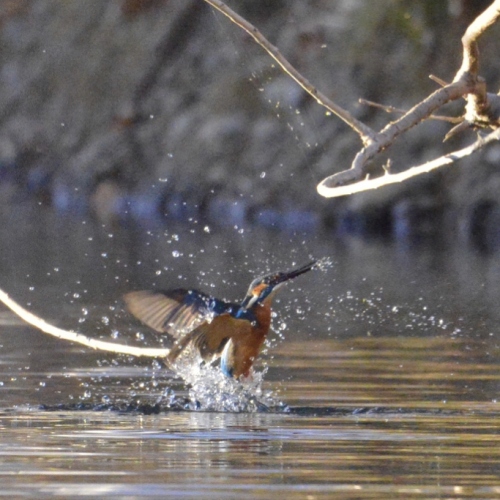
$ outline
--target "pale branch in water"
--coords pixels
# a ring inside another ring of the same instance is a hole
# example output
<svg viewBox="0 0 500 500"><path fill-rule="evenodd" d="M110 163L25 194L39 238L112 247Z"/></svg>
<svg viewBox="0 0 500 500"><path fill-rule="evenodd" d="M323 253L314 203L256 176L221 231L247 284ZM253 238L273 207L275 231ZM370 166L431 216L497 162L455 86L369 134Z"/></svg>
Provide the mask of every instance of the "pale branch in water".
<svg viewBox="0 0 500 500"><path fill-rule="evenodd" d="M18 316L27 323L42 331L59 339L66 340L98 350L141 357L149 357L158 358L165 357L169 354L170 350L165 348L152 348L136 347L119 344L93 339L76 332L62 329L54 326L25 309L8 296L9 295L0 289L0 301L10 309Z"/></svg>
<svg viewBox="0 0 500 500"><path fill-rule="evenodd" d="M479 68L479 52L477 43L479 38L486 30L497 22L500 16L500 0L494 0L487 9L472 22L462 38L463 54L462 64L452 83L447 85L435 77L432 78L443 86L411 109L397 120L390 123L378 133L352 116L349 112L334 103L318 90L300 73L293 67L275 46L271 44L257 28L236 13L220 0L203 0L225 15L234 23L248 33L280 66L292 78L321 105L339 117L360 135L364 146L357 154L350 169L334 174L321 181L317 187L319 194L325 197L336 197L377 188L389 184L399 182L451 163L469 155L481 148L487 143L499 139L496 133L488 135L486 139L480 139L470 146L443 156L418 167L413 167L399 174L387 174L375 179L367 180L367 173L371 163L378 154L390 147L397 137L425 120L433 117L432 113L448 102L464 97L467 102L463 121L446 135L445 139L464 129L474 127L497 129L500 125L500 96L486 92L486 84L478 74Z"/></svg>

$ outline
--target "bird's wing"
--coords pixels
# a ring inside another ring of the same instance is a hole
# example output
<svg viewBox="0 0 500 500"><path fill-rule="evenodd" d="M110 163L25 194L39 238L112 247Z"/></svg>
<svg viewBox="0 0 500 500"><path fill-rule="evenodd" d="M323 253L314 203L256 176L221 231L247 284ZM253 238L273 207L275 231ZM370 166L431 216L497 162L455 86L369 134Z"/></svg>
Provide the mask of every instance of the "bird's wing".
<svg viewBox="0 0 500 500"><path fill-rule="evenodd" d="M209 320L211 316L223 313L230 310L234 305L211 297L205 293L195 290L176 289L168 291L136 291L125 294L124 298L128 311L145 324L156 331L162 333L168 333L178 340L205 321Z"/></svg>
<svg viewBox="0 0 500 500"><path fill-rule="evenodd" d="M209 361L220 355L225 345L229 339L252 333L252 326L249 321L235 318L230 313L223 313L213 318L212 321L206 321L202 323L191 332L175 343L166 360L170 363L174 363L178 357L189 345L194 347L200 354L204 360Z"/></svg>

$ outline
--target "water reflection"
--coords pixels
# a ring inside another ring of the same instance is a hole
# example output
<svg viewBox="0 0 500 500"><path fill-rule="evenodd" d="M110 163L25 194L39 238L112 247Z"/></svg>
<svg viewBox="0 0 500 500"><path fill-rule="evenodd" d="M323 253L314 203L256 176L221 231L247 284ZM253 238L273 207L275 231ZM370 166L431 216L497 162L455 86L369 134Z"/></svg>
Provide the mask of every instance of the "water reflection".
<svg viewBox="0 0 500 500"><path fill-rule="evenodd" d="M235 228L219 231L194 222L190 226L128 230L95 225L85 220L62 220L30 206L3 214L5 221L0 227L2 287L37 313L65 328L76 328L86 334L118 342L152 346L162 345L163 341L127 316L119 299L123 292L137 288L195 286L223 297L242 297L251 278L270 269L284 268L310 255L331 257L335 266L327 272L303 276L300 283L291 282L276 301L278 314L273 323L276 334L271 336L263 359L270 369L267 379L290 392L293 376L316 384L316 396L322 384L337 383L355 369L360 379L377 377L381 390L366 397L351 387L345 397L360 404L384 400L382 391L388 388L387 381L400 380L400 390L390 401L403 397L422 402L419 384L434 377L435 387L423 384L427 400L446 401L450 390L466 400L470 392L491 400L496 399L497 381L486 374L498 358L499 345L495 335L499 312L498 273L500 259L495 256L482 257L452 248L433 250L424 248L411 252L361 241L337 242L331 238L308 238ZM23 401L42 404L65 403L63 387L71 387L70 400L98 402L125 398L154 402L171 386L184 398L186 389L160 364L97 353L43 336L18 323L12 315L4 312L1 318L4 326L2 363L12 363L18 373L3 382L14 390L33 373L41 374L36 386L37 398ZM298 398L306 398L312 387L304 387ZM310 373L321 368L321 377L310 377ZM17 232L8 231L13 222L21 229Z"/></svg>
<svg viewBox="0 0 500 500"><path fill-rule="evenodd" d="M126 316L117 298L129 289L194 285L223 297L241 297L253 275L303 262L310 255L331 257L336 266L327 273L317 273L289 286L279 297L273 335L257 369L268 367L263 388L290 408L272 413L223 413L172 411L169 403L189 398L189 389L174 374L152 362L101 353L53 339L31 329L6 312L0 312L0 475L3 496L120 496L206 498L266 498L280 494L290 498L490 498L498 496L498 431L499 345L497 336L499 313L499 257L481 257L456 248L404 250L384 245L279 235L252 230L227 229L221 232L199 225L130 231L120 228L96 227L88 221L61 221L40 210L3 212L0 227L1 287L42 316L63 327L76 328L89 335L122 342L156 345L162 341ZM132 410L143 404L154 404L161 398L159 414L148 415ZM99 407L99 411L66 411L70 409ZM114 404L127 411L103 411ZM39 405L50 406L53 411L39 411Z"/></svg>
<svg viewBox="0 0 500 500"><path fill-rule="evenodd" d="M307 494L315 498L377 498L391 496L425 498L440 496L459 498L493 497L500 492L494 480L498 472L498 421L494 416L465 414L428 416L388 414L382 420L378 415L308 418L281 415L176 413L165 416L120 416L116 414L28 414L2 414L2 434L9 433L8 444L1 447L0 454L4 465L0 471L4 491L60 495L181 495L188 498L230 498L237 494L243 498L266 498L279 492L290 498L304 498ZM19 484L19 469L25 480L23 485ZM29 431L30 441L24 440Z"/></svg>

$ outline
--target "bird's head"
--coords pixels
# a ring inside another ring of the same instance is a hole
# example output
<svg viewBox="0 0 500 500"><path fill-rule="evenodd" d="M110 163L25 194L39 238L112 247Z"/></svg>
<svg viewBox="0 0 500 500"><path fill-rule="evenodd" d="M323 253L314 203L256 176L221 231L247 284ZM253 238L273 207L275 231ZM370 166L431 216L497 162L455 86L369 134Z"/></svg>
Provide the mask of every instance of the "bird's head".
<svg viewBox="0 0 500 500"><path fill-rule="evenodd" d="M251 283L246 296L241 305L245 309L249 309L257 304L262 303L265 299L269 298L286 282L310 270L315 268L318 261L314 260L306 265L294 270L286 272L279 272L270 274L257 278Z"/></svg>

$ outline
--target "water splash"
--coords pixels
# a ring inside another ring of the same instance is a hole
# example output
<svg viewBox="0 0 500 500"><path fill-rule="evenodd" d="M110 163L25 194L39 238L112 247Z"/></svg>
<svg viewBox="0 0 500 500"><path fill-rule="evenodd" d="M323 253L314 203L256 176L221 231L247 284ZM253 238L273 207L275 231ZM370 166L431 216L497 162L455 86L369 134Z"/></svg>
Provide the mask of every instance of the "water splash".
<svg viewBox="0 0 500 500"><path fill-rule="evenodd" d="M276 398L272 392L264 390L262 386L267 368L258 372L254 370L248 378L239 380L227 377L221 372L220 367L212 364L197 362L193 360L182 359L184 362L175 364L175 374L182 378L189 388L186 409L207 411L238 412L286 411L286 406Z"/></svg>
<svg viewBox="0 0 500 500"><path fill-rule="evenodd" d="M322 258L317 260L313 267L313 269L317 269L321 271L326 271L330 268L334 266L334 262L333 261L330 257L324 257Z"/></svg>
<svg viewBox="0 0 500 500"><path fill-rule="evenodd" d="M229 378L222 373L218 364L202 363L199 357L184 356L169 370L156 361L152 367L122 366L120 361L110 370L104 366L99 375L91 377L91 382L84 381L79 385L84 389L77 404L67 404L55 407L45 406L44 409L90 410L138 411L148 414L155 414L173 411L189 411L239 413L289 413L289 408L271 390L263 388L267 367L253 371L250 377L240 380Z"/></svg>

